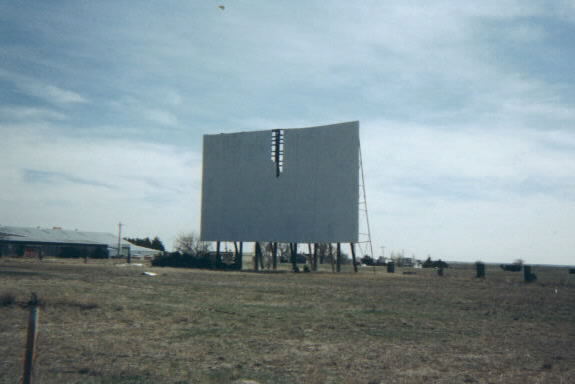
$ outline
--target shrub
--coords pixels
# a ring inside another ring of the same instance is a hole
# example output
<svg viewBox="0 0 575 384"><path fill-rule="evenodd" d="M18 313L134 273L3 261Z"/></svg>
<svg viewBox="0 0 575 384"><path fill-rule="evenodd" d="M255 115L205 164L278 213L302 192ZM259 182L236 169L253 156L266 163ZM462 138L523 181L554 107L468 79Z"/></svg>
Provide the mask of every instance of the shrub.
<svg viewBox="0 0 575 384"><path fill-rule="evenodd" d="M12 305L16 303L16 297L13 293L9 292L5 292L5 293L0 294L0 307L8 306Z"/></svg>
<svg viewBox="0 0 575 384"><path fill-rule="evenodd" d="M222 257L218 258L214 252L199 252L194 254L186 253L174 252L172 253L165 253L162 255L155 257L152 261L152 266L165 267L190 268L205 269L211 269L230 270L239 269L239 264L231 264L223 262Z"/></svg>
<svg viewBox="0 0 575 384"><path fill-rule="evenodd" d="M369 266L373 266L374 265L374 261L373 258L368 255L364 255L360 260L361 263Z"/></svg>
<svg viewBox="0 0 575 384"><path fill-rule="evenodd" d="M521 271L523 267L522 264L501 264L500 266L503 271L519 272Z"/></svg>
<svg viewBox="0 0 575 384"><path fill-rule="evenodd" d="M448 263L445 262L440 259L435 261L433 261L429 256L428 258L422 265L423 268L449 268L449 267Z"/></svg>

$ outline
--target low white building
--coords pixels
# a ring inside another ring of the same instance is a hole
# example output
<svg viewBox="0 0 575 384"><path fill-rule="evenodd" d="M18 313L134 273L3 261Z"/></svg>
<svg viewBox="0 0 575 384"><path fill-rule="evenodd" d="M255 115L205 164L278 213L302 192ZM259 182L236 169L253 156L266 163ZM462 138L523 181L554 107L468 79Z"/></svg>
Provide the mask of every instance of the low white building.
<svg viewBox="0 0 575 384"><path fill-rule="evenodd" d="M90 232L74 230L65 230L58 227L53 228L0 226L0 256L18 256L41 257L47 256L58 257L93 257L97 258L114 257L126 257L130 255L137 257L150 257L160 252L159 251L133 245L123 240L121 244L121 251L118 253L118 236L110 233L98 232Z"/></svg>

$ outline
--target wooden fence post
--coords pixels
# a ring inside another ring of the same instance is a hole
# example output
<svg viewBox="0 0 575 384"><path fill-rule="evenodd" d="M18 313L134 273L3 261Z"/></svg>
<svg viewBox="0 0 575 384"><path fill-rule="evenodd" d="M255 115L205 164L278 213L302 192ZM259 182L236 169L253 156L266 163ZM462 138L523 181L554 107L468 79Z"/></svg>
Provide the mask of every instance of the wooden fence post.
<svg viewBox="0 0 575 384"><path fill-rule="evenodd" d="M35 356L35 347L39 325L39 305L38 299L35 293L33 293L29 302L30 310L29 314L27 336L24 363L24 370L22 380L22 384L31 384L32 382L33 367Z"/></svg>

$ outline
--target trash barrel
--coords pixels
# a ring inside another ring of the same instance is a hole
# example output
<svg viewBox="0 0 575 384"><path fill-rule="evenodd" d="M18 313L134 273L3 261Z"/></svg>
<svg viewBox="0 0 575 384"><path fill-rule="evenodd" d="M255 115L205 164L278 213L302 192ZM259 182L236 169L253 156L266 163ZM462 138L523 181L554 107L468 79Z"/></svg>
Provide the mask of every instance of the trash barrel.
<svg viewBox="0 0 575 384"><path fill-rule="evenodd" d="M476 278L484 278L485 276L485 264L480 262L477 262L476 265Z"/></svg>
<svg viewBox="0 0 575 384"><path fill-rule="evenodd" d="M527 265L525 265L523 266L524 276L524 281L527 282L532 282L537 280L537 278L535 274L531 272L531 266Z"/></svg>

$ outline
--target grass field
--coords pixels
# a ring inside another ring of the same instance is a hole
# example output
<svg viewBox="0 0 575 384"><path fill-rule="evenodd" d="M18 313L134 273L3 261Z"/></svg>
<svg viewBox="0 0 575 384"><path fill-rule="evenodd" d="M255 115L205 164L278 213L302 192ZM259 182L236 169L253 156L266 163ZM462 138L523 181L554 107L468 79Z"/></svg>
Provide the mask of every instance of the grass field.
<svg viewBox="0 0 575 384"><path fill-rule="evenodd" d="M224 272L143 267L119 267L107 261L87 264L65 260L0 259L0 383L16 383L20 377L26 330L27 310L22 306L35 291L46 304L41 313L35 376L38 383L248 383L382 383L575 383L575 275L568 276L566 268L535 268L539 281L525 285L520 273L505 272L488 266L486 280L475 279L472 265L447 269L444 277L438 277L433 270L417 270L416 275L390 274L364 267L358 274ZM158 272L156 277L143 276L142 271Z"/></svg>

